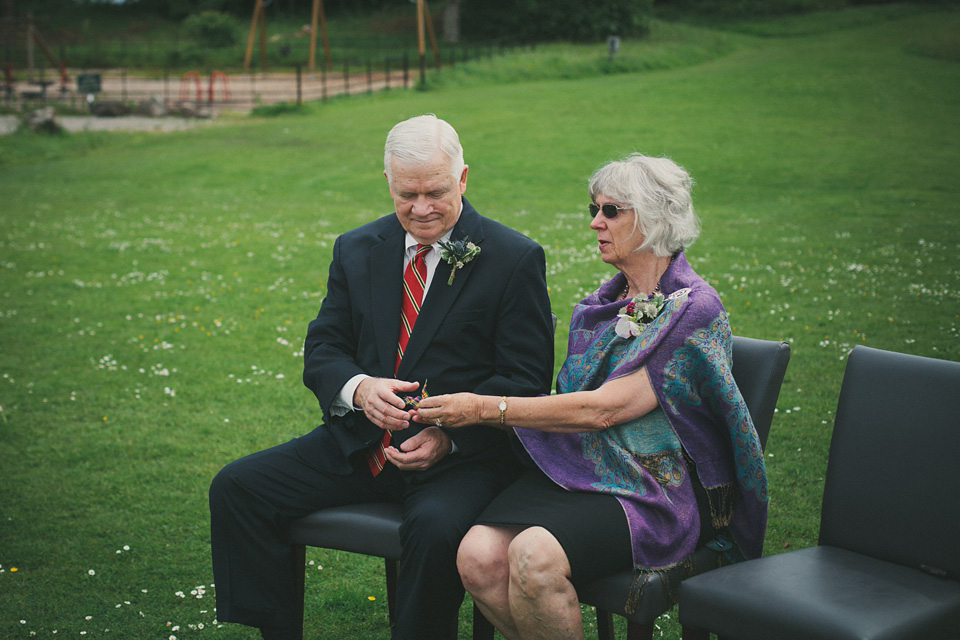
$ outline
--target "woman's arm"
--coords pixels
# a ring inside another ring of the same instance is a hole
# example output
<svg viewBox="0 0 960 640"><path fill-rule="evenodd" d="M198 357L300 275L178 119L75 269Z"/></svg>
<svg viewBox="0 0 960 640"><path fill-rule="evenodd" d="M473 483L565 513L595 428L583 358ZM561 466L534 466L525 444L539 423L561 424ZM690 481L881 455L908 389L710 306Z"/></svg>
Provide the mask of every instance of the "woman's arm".
<svg viewBox="0 0 960 640"><path fill-rule="evenodd" d="M572 433L597 431L641 417L658 406L658 402L645 368L606 382L596 390L537 397L507 397L502 428L521 427L550 432ZM501 427L500 397L458 393L431 397L421 400L414 419L420 423L437 424L438 418L442 427L458 427L475 424Z"/></svg>

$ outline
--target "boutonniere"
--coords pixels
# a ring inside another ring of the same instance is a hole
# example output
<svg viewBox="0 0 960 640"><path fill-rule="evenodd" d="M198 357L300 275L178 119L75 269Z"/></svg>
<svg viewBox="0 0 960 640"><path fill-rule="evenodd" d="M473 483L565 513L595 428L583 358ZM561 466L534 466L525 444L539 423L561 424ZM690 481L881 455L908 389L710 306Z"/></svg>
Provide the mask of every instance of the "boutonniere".
<svg viewBox="0 0 960 640"><path fill-rule="evenodd" d="M443 260L452 265L452 270L446 284L451 285L455 276L457 269L461 268L479 254L481 250L479 246L469 240L469 236L459 240L446 242L444 241L439 241L440 248L440 256Z"/></svg>
<svg viewBox="0 0 960 640"><path fill-rule="evenodd" d="M648 324L658 316L665 304L666 299L659 291L650 296L644 294L638 295L622 308L618 314L618 320L615 330L619 337L628 338L638 336Z"/></svg>

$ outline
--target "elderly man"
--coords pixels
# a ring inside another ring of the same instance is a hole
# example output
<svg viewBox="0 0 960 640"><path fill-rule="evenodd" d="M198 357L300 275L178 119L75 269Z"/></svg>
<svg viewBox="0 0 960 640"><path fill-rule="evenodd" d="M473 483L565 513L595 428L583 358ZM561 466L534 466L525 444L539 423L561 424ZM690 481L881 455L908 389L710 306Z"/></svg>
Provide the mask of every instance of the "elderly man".
<svg viewBox="0 0 960 640"><path fill-rule="evenodd" d="M422 425L412 422L410 397L464 391L493 395L533 395L549 392L553 366L552 322L545 280L545 256L541 247L521 234L478 214L464 197L468 172L456 130L435 116L421 116L396 124L387 137L383 165L396 212L340 236L334 246L326 296L306 335L304 383L317 395L324 423L305 436L230 463L214 479L210 492L213 559L219 620L259 627L264 638L300 639L302 633L295 600L293 554L287 539L288 522L315 510L345 504L390 500L403 505L402 550L398 579L394 639L429 640L449 637L464 593L455 563L458 544L484 506L515 476L507 435L484 425L447 431L441 424Z"/></svg>

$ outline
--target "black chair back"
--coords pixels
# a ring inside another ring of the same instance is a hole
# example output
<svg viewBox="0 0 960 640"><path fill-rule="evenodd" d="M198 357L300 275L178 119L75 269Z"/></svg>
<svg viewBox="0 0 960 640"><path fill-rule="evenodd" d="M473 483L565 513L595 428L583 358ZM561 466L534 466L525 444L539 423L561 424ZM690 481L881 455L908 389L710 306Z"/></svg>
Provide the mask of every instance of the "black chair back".
<svg viewBox="0 0 960 640"><path fill-rule="evenodd" d="M790 346L786 343L735 336L732 341L733 345L733 376L750 413L763 448L766 444L773 418L780 389L790 357Z"/></svg>
<svg viewBox="0 0 960 640"><path fill-rule="evenodd" d="M820 545L834 546L933 573L960 579L960 363L857 346L849 355L839 400L826 475L821 517Z"/></svg>

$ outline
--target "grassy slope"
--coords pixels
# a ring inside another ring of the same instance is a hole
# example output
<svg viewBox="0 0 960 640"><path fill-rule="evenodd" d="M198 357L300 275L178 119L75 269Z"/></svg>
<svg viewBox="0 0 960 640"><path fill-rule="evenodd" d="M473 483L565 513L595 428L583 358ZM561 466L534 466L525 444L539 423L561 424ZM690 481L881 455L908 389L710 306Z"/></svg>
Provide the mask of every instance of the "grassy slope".
<svg viewBox="0 0 960 640"><path fill-rule="evenodd" d="M955 39L960 13L910 11L894 19L863 9L849 29L827 29L823 18L765 23L763 38L710 32L728 56L698 55L701 64L685 67L676 53L670 70L566 80L554 71L584 51L545 50L539 60L506 58L504 66L540 66L541 82L489 86L448 73L449 89L336 101L301 115L167 135L80 135L51 140L22 135L0 139L0 457L0 638L67 636L142 638L255 637L238 628L213 628L205 494L209 478L229 459L299 434L319 419L311 395L300 384L300 340L321 299L333 237L391 208L379 170L383 134L398 119L430 110L459 128L471 168L468 196L483 211L528 233L547 247L553 305L560 318L556 352L563 354L570 304L611 273L596 258L584 213L586 178L602 161L633 150L670 155L693 173L705 233L689 253L694 265L721 291L738 334L791 341L794 353L768 447L772 497L767 554L814 544L832 417L846 353L857 343L960 361L957 178L958 59ZM342 553L313 551L308 628L335 637L383 637L385 606L379 562ZM665 637L679 637L674 624L665 622ZM189 593L197 584L207 587L203 599Z"/></svg>

